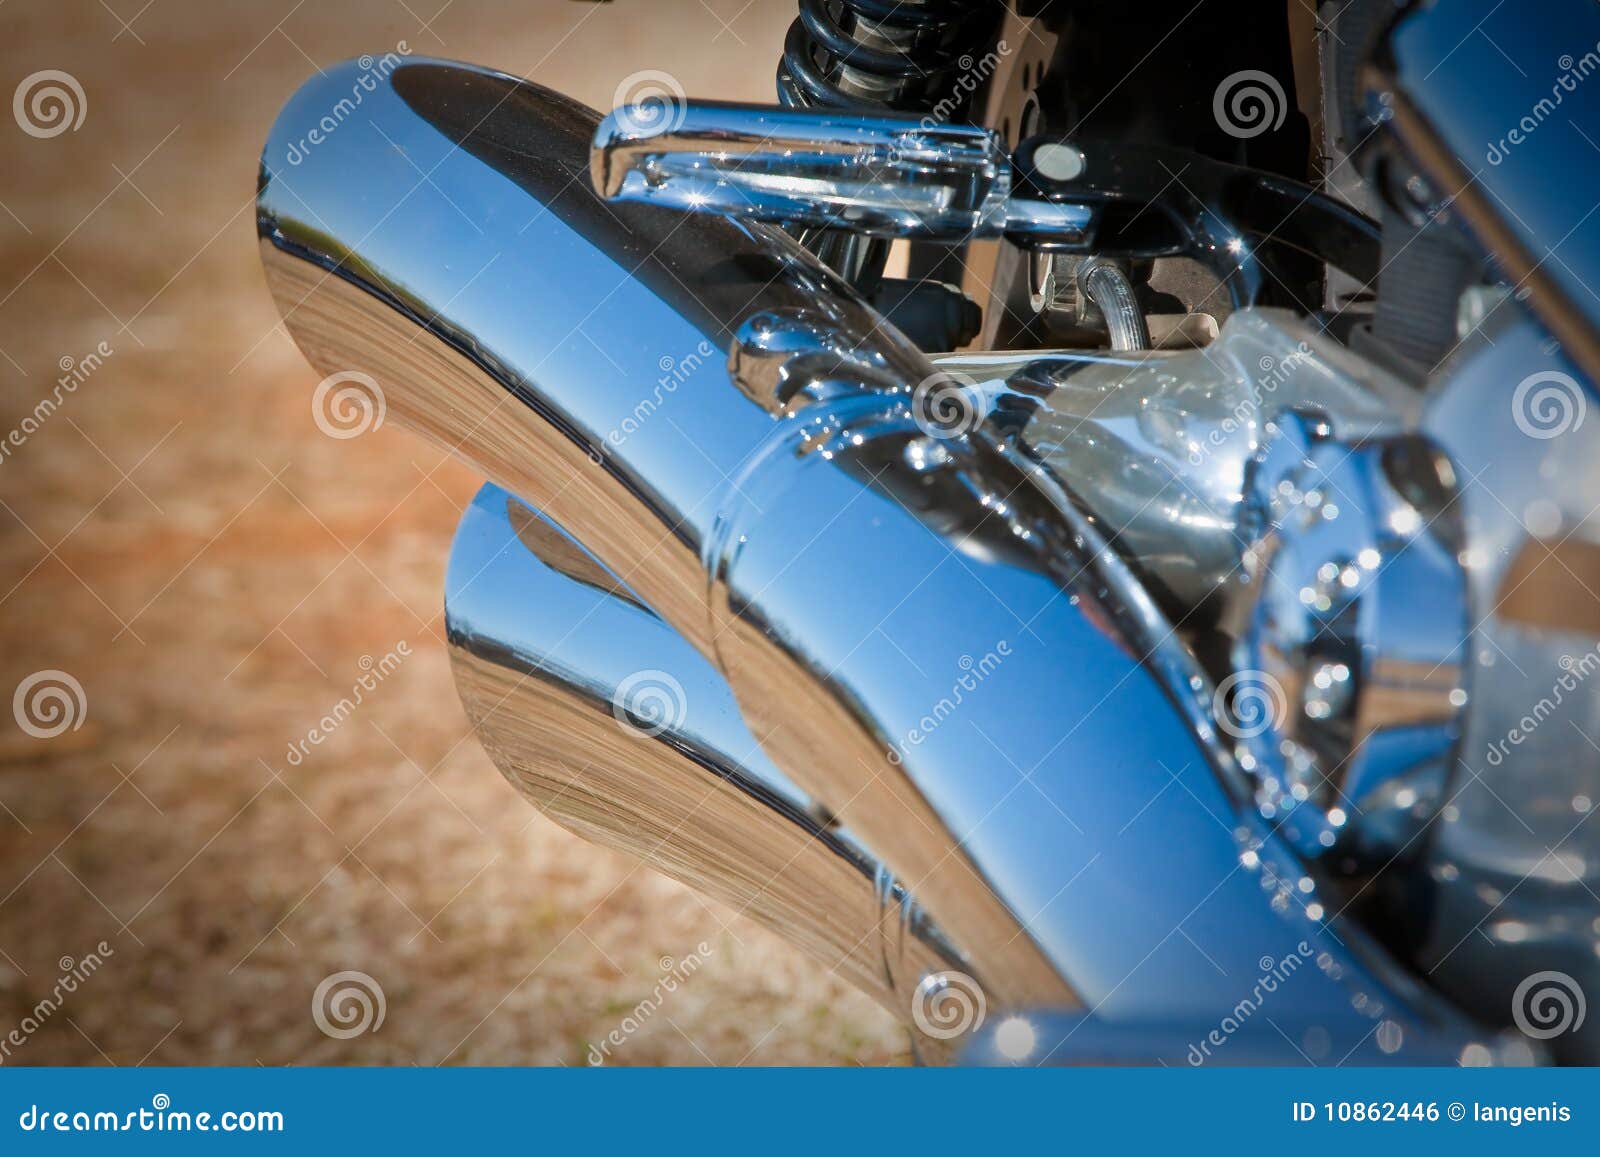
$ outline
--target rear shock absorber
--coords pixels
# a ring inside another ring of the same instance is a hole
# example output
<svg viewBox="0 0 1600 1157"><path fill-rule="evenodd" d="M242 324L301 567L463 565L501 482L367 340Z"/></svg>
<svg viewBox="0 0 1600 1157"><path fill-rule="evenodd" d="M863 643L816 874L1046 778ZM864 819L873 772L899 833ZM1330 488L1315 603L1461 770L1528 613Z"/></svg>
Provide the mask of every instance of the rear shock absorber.
<svg viewBox="0 0 1600 1157"><path fill-rule="evenodd" d="M991 46L1004 10L1004 0L800 0L800 14L789 30L778 74L780 100L787 105L867 108L876 111L927 112L939 107L945 120L965 118L970 91L956 82Z"/></svg>
<svg viewBox="0 0 1600 1157"><path fill-rule="evenodd" d="M983 60L994 44L1005 9L1005 0L799 0L799 15L788 31L778 74L779 101L791 107L825 107L877 113L892 111L935 116L940 123L967 123L975 97L995 69ZM870 296L880 283L890 243L840 230L806 230L799 235L803 244Z"/></svg>

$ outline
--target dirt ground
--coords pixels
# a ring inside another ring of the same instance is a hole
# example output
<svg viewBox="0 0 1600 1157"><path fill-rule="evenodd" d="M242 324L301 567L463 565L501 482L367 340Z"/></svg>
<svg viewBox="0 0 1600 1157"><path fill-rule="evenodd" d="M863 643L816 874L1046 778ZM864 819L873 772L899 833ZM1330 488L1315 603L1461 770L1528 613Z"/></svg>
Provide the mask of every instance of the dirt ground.
<svg viewBox="0 0 1600 1157"><path fill-rule="evenodd" d="M11 0L0 7L0 88L11 93L45 69L70 74L82 123L54 134L24 101L0 126L0 695L22 694L0 718L0 1064L575 1064L658 984L665 962L710 947L702 968L611 1056L616 1064L896 1063L905 1059L902 1035L877 1007L746 919L557 828L519 800L471 738L453 688L442 641L441 582L451 532L480 479L396 428L340 442L317 432L309 399L317 379L281 329L260 274L252 215L258 148L279 105L320 64L396 48L494 65L608 108L619 81L641 68L666 68L694 95L765 100L793 0L259 0ZM320 1029L312 1007L319 984L341 972L363 972L382 996L383 1020L352 1036ZM413 652L346 723L296 767L286 750L400 641Z"/></svg>

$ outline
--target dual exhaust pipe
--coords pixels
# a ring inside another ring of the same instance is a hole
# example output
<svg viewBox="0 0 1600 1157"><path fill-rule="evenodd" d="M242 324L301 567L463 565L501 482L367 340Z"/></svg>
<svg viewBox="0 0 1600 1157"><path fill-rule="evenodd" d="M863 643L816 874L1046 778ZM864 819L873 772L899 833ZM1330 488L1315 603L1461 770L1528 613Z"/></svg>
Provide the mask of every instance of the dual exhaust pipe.
<svg viewBox="0 0 1600 1157"><path fill-rule="evenodd" d="M955 975L974 983L993 1030L1006 1010L1053 1008L1102 1023L1220 1024L1267 965L1296 958L1293 1005L1331 1055L1406 1060L1463 1046L1473 1034L1392 968L1256 816L1211 715L1212 687L1158 607L1045 465L1021 452L978 409L941 424L924 407L937 368L812 256L770 226L600 200L588 180L595 113L541 87L468 66L408 59L296 165L285 150L350 93L355 66L328 70L291 99L265 146L258 217L263 265L287 327L321 374L359 372L378 384L389 416L467 460L492 480L464 520L449 572L448 627L464 703L495 763L538 804L575 831L629 851L779 929L917 1026L925 1055L938 1060L968 1043L926 1019ZM664 672L684 693L665 718L629 706L629 677ZM1038 1036L1028 1062L1083 1056Z"/></svg>

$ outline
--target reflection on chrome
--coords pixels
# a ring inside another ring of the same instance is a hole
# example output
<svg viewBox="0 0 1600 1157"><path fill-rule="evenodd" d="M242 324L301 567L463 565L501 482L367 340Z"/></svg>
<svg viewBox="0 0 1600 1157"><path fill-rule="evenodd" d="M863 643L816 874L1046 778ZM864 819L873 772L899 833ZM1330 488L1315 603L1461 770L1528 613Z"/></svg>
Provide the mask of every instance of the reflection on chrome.
<svg viewBox="0 0 1600 1157"><path fill-rule="evenodd" d="M1575 420L1598 400L1577 367L1516 307L1507 307L1462 346L1447 375L1431 389L1421 428L1447 451L1463 484L1458 504L1472 634L1459 659L1466 702L1461 741L1441 792L1446 805L1419 852L1411 895L1386 894L1388 912L1428 913L1414 950L1419 967L1449 995L1486 1021L1502 1019L1528 976L1554 968L1592 995L1600 991L1600 829L1592 817L1600 797L1600 655L1600 602L1600 530L1594 518L1600 487L1600 424ZM1518 397L1517 383L1547 375L1571 406L1553 411L1561 425L1558 437L1527 436L1529 391ZM1600 1055L1600 1018L1592 1016L1547 1044L1564 1059L1593 1064Z"/></svg>
<svg viewBox="0 0 1600 1157"><path fill-rule="evenodd" d="M1238 310L1209 350L929 361L793 240L764 224L601 199L587 184L597 115L540 87L466 66L408 60L358 110L377 132L349 128L291 169L282 151L349 81L347 65L311 82L289 103L266 146L259 213L263 259L288 328L321 372L362 371L382 384L392 417L455 451L578 540L530 550L561 575L477 604L468 536L510 518L492 490L467 519L452 574L451 621L467 699L498 762L528 784L540 783L538 716L486 713L480 681L538 679L541 711L571 710L571 737L620 734L604 703L641 666L672 674L690 698L731 693L763 756L739 752L745 731L690 721L612 768L616 780L703 776L715 765L743 783L797 783L755 803L775 832L804 830L775 798L816 800L852 831L856 875L870 857L892 868L962 954L990 1012L984 1027L1024 1054L1060 1043L1053 1029L1019 1030L1011 1009L1086 1010L1107 1023L1212 1026L1238 1005L1242 979L1297 952L1311 962L1294 976L1294 1022L1336 1058L1388 1043L1421 1059L1489 1055L1489 1038L1415 980L1349 916L1341 863L1281 824L1284 798L1331 814L1339 799L1295 778L1284 757L1301 748L1346 797L1417 761L1443 769L1461 724L1463 599L1477 581L1448 521L1420 524L1460 490L1440 468L1464 446L1443 421L1428 443L1406 433L1414 417L1378 371L1269 311ZM1393 560L1394 536L1425 545L1435 607L1416 615L1386 585L1357 577L1349 614L1323 639L1316 583L1345 584L1344 555ZM1242 745L1218 689L1244 657L1282 683L1295 716L1267 743ZM516 648L545 600L563 591L622 627L540 680L561 639ZM1300 520L1272 509L1284 480L1304 493L1321 479L1360 491L1339 520ZM959 430L929 432L917 387L956 370L973 378ZM725 350L653 397L663 364L703 346ZM615 841L617 826L572 814L563 821ZM1003 655L968 692L960 680L989 654ZM1235 631L1221 658L1197 637ZM1356 684L1339 700L1331 664ZM648 800L629 825L652 823ZM632 416L626 440L605 437Z"/></svg>
<svg viewBox="0 0 1600 1157"><path fill-rule="evenodd" d="M867 234L944 237L997 236L1004 231L1011 173L1004 144L992 130L960 125L927 126L914 118L867 117L839 111L804 111L693 100L675 108L670 118L647 121L627 106L606 116L595 134L592 158L593 185L606 197L705 212L734 214L782 224L847 228Z"/></svg>
<svg viewBox="0 0 1600 1157"><path fill-rule="evenodd" d="M510 782L559 823L591 840L621 849L772 927L913 1026L913 996L923 975L967 966L884 866L823 814L770 760L744 726L725 682L703 658L573 539L514 497L490 483L479 492L458 529L446 581L446 622L457 685L478 737ZM654 727L631 729L616 719L630 683L643 670L672 688L673 710ZM912 1038L925 1057L943 1058L950 1044L918 1033Z"/></svg>
<svg viewBox="0 0 1600 1157"><path fill-rule="evenodd" d="M1004 143L994 130L837 110L807 110L690 100L675 106L670 117L646 118L636 108L624 107L605 117L594 135L591 164L594 187L608 198L809 228L843 228L869 236L949 239L1039 235L1059 243L1084 241L1091 214L1086 207L1012 195L1011 165Z"/></svg>
<svg viewBox="0 0 1600 1157"><path fill-rule="evenodd" d="M1537 1059L1533 1049L1519 1038L1467 1043L1408 1030L1396 1021L1380 1018L1370 1033L1343 1053L1335 1053L1333 1040L1319 1022L1302 1020L1295 1011L1287 980L1281 1002L1244 984L1238 1008L1214 1024L1177 1019L1123 1020L1054 1011L1017 1011L995 1020L975 1034L960 1057L963 1064L978 1066L1111 1066L1136 1065L1181 1067L1236 1066L1422 1066L1426 1065L1527 1066Z"/></svg>
<svg viewBox="0 0 1600 1157"><path fill-rule="evenodd" d="M968 380L997 382L1003 422L1016 429L1017 444L1050 467L1123 553L1135 559L1176 619L1217 599L1237 576L1250 538L1239 524L1244 510L1247 467L1270 438L1275 417L1308 406L1325 416L1340 437L1353 440L1401 427L1397 404L1406 388L1374 366L1358 362L1326 335L1284 311L1260 309L1231 314L1219 337L1203 349L1183 351L1070 352L1025 355L955 354L936 359L940 369Z"/></svg>

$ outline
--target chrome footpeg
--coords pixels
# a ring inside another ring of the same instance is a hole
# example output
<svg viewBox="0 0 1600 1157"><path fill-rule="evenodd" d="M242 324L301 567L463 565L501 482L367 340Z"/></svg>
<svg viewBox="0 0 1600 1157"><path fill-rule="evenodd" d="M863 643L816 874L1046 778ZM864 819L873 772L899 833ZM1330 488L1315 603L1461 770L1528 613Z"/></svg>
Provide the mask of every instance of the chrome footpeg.
<svg viewBox="0 0 1600 1157"><path fill-rule="evenodd" d="M944 240L1022 236L1067 244L1081 243L1092 214L1085 207L1013 196L1011 162L1003 140L992 130L960 125L928 125L915 119L696 101L665 110L651 106L623 106L604 118L592 142L591 173L595 187L604 197L805 227L839 228L869 235Z"/></svg>
<svg viewBox="0 0 1600 1157"><path fill-rule="evenodd" d="M1126 258L1187 255L1206 264L1226 287L1236 309L1255 304L1273 282L1288 282L1278 249L1311 252L1367 284L1376 280L1379 231L1369 219L1314 188L1170 147L1042 136L1024 141L1011 155L1000 135L989 129L839 111L688 101L669 105L623 105L603 119L592 141L590 167L595 189L604 197L806 228L835 229L873 236L954 242L1004 237L1022 248Z"/></svg>

